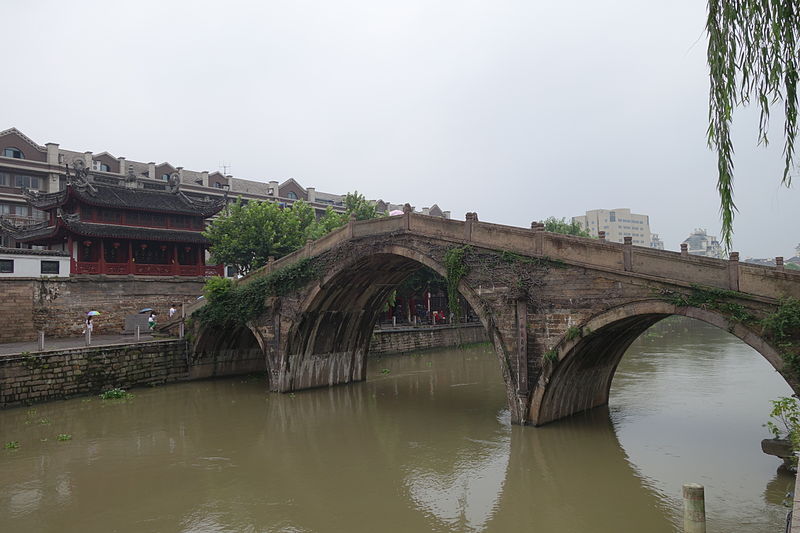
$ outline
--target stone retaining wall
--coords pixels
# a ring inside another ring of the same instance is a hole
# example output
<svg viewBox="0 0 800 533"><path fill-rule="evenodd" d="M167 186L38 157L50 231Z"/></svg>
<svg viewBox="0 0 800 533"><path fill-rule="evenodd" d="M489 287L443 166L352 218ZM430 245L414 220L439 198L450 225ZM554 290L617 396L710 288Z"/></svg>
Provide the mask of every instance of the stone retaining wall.
<svg viewBox="0 0 800 533"><path fill-rule="evenodd" d="M172 382L266 371L266 360L260 349L227 349L211 354L199 354L189 358L187 343L182 340L172 339L136 343L111 345L0 356L0 407L4 407L98 393L116 387L127 389L139 386L158 385ZM484 328L478 324L459 327L446 326L410 328L376 331L370 349L371 354L380 355L483 342L487 340Z"/></svg>
<svg viewBox="0 0 800 533"><path fill-rule="evenodd" d="M11 406L25 403L67 398L73 396L98 393L115 387L128 388L137 386L162 384L187 379L186 342L178 340L145 342L126 345L112 345L36 353L27 353L0 357L0 406Z"/></svg>
<svg viewBox="0 0 800 533"><path fill-rule="evenodd" d="M428 349L455 346L462 344L471 344L489 341L486 331L480 323L466 324L459 327L455 326L418 327L378 330L374 332L369 351L370 356L411 352Z"/></svg>
<svg viewBox="0 0 800 533"><path fill-rule="evenodd" d="M102 314L94 319L94 334L119 334L123 329L125 315L133 314L146 307L151 307L160 315L159 321L165 320L171 303L194 302L201 293L204 282L201 278L139 278L127 277L111 279L104 276L75 276L68 278L20 278L0 280L0 322L4 325L0 330L0 343L36 340L38 330L44 330L47 337L67 337L80 335L86 312L94 309Z"/></svg>

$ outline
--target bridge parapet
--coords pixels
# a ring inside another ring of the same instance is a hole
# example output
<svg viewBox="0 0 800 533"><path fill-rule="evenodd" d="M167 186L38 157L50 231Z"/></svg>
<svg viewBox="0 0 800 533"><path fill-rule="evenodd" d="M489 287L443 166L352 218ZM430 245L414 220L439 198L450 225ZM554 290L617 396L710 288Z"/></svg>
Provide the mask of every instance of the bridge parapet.
<svg viewBox="0 0 800 533"><path fill-rule="evenodd" d="M630 245L630 264L626 265L625 244L484 222L475 220L461 221L408 213L403 215L349 223L345 226L276 261L273 270L292 264L301 259L321 254L349 240L399 233L407 233L451 242L455 245L470 245L490 249L502 250L529 256L546 256L572 265L603 270L622 271L634 275L665 279L687 285L702 285L723 289L735 290L761 297L776 299L787 295L800 298L800 274L773 267L737 263L734 267L730 261ZM238 281L244 283L268 273L265 266ZM732 267L737 275L730 275Z"/></svg>

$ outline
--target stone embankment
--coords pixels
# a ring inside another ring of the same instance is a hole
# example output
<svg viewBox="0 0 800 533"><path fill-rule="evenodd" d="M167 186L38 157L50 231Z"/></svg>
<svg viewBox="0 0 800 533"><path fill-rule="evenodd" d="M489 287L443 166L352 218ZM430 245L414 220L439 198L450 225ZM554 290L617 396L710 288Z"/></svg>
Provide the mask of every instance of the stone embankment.
<svg viewBox="0 0 800 533"><path fill-rule="evenodd" d="M266 371L266 360L260 350L223 350L217 353L191 356L187 341L176 339L84 347L64 348L41 352L24 352L20 354L0 355L0 407L5 407L98 393L115 387L126 388L163 384L203 378L244 374ZM375 331L370 353L377 355L412 352L427 349L486 342L486 332L480 324L472 324L461 327L449 326L402 328Z"/></svg>
<svg viewBox="0 0 800 533"><path fill-rule="evenodd" d="M429 349L449 347L486 342L489 340L484 327L479 323L472 323L459 326L441 326L396 328L375 330L370 346L369 354L370 356L406 353Z"/></svg>

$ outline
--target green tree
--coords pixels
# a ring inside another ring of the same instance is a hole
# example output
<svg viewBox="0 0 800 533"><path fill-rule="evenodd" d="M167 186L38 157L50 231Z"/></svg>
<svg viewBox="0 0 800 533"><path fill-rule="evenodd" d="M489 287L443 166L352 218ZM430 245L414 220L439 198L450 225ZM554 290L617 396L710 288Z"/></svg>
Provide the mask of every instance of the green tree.
<svg viewBox="0 0 800 533"><path fill-rule="evenodd" d="M581 225L574 221L567 222L565 218L557 219L555 217L551 216L544 221L544 227L545 231L570 235L585 237L590 237L589 232L581 227Z"/></svg>
<svg viewBox="0 0 800 533"><path fill-rule="evenodd" d="M355 214L357 221L368 220L383 216L383 214L377 213L375 204L366 200L365 197L356 191L355 191L346 195L343 201L348 218L350 214Z"/></svg>
<svg viewBox="0 0 800 533"><path fill-rule="evenodd" d="M709 37L707 56L710 78L708 145L717 152L718 189L721 203L722 239L727 249L732 246L733 222L736 206L733 199L733 146L730 135L733 108L749 104L754 98L760 108L758 143L768 145L767 133L771 106L780 100L784 104L784 168L781 181L787 187L791 185L795 154L794 143L797 132L797 98L798 64L800 60L800 8L796 0L709 0L706 29Z"/></svg>
<svg viewBox="0 0 800 533"><path fill-rule="evenodd" d="M290 253L304 244L307 231L314 221L314 213L312 208L303 202L296 202L292 207L284 208L273 202L260 202L252 201L245 204L239 199L227 207L225 214L214 220L204 233L211 243L210 250L213 261L235 266L243 275L265 264L269 256L281 257Z"/></svg>
<svg viewBox="0 0 800 533"><path fill-rule="evenodd" d="M324 214L310 225L307 230L307 237L315 240L322 237L328 233L345 225L348 219L348 215L334 211L332 207L328 206Z"/></svg>

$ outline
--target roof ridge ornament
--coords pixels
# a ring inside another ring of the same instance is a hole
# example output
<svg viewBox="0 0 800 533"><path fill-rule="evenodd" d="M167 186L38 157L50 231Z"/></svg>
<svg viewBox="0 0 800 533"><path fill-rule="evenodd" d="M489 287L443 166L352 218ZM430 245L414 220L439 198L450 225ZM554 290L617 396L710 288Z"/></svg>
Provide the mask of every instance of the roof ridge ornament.
<svg viewBox="0 0 800 533"><path fill-rule="evenodd" d="M80 158L75 158L73 161L73 175L70 174L69 164L65 165L67 184L80 191L85 191L93 196L97 194L97 189L89 182L89 174L84 160Z"/></svg>

